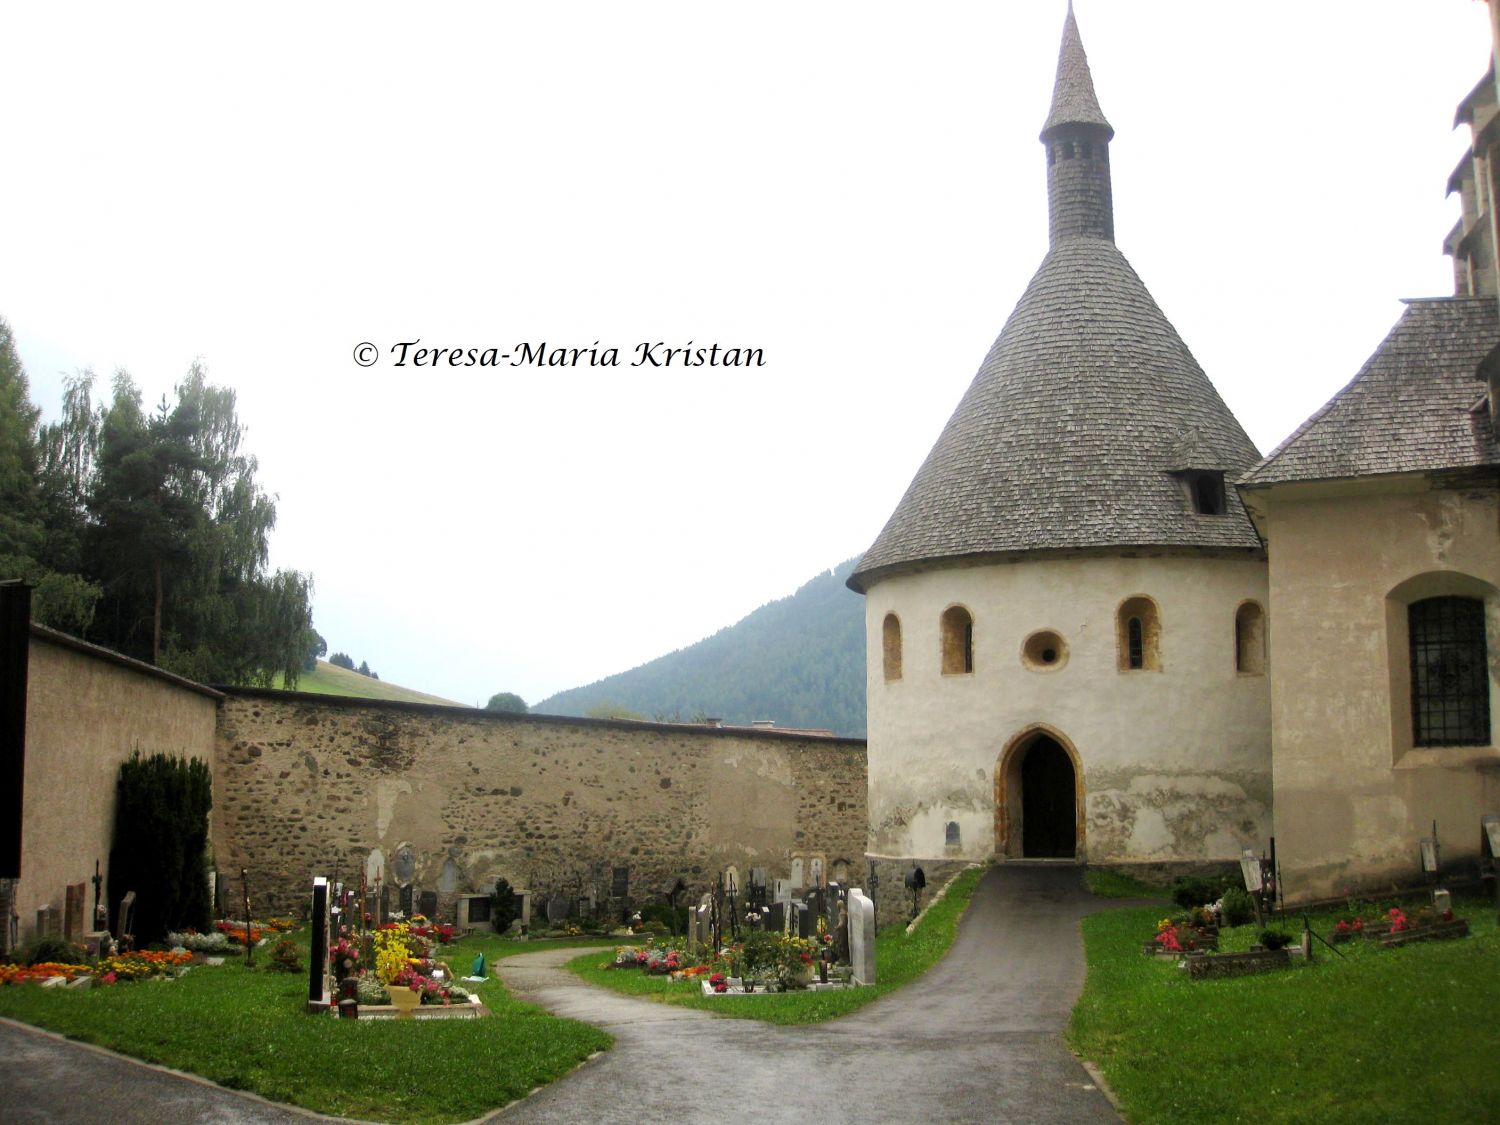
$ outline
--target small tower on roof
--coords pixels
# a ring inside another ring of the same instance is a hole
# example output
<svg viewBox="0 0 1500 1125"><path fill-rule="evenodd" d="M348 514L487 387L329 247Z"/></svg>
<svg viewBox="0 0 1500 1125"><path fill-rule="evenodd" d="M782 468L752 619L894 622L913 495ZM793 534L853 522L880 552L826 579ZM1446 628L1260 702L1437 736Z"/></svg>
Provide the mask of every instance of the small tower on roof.
<svg viewBox="0 0 1500 1125"><path fill-rule="evenodd" d="M1064 237L1083 235L1113 240L1114 233L1108 147L1114 133L1099 105L1077 23L1070 2L1065 23L1051 107L1040 137L1047 150L1050 240L1054 244Z"/></svg>
<svg viewBox="0 0 1500 1125"><path fill-rule="evenodd" d="M1263 658L1267 585L1264 549L1237 495L1224 481L1259 460L1254 446L1115 243L1109 149L1115 133L1100 106L1071 4L1065 20L1051 104L1042 130L1049 189L1050 249L905 494L848 582L867 602L870 848L876 855L919 859L1064 857L1112 862L1190 863L1233 859L1269 829L1269 704Z"/></svg>

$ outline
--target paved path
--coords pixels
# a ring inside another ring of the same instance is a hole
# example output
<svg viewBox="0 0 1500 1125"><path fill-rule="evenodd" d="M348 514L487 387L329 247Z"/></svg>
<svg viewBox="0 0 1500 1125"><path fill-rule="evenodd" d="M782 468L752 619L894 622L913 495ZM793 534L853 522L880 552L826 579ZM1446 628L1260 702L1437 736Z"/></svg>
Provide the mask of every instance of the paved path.
<svg viewBox="0 0 1500 1125"><path fill-rule="evenodd" d="M966 1122L1077 1125L1120 1121L1060 1037L1085 973L1077 920L1102 904L1085 892L1077 867L1009 867L986 872L949 955L917 983L828 1025L781 1027L628 998L584 985L558 966L577 950L547 950L504 960L497 966L508 987L554 1011L604 1027L616 1037L616 1046L560 1081L487 1119L497 1125L664 1121L798 1123ZM0 1119L8 1123L91 1123L106 1119L112 1125L304 1125L314 1116L0 1020Z"/></svg>
<svg viewBox="0 0 1500 1125"><path fill-rule="evenodd" d="M551 1010L603 1027L616 1037L616 1046L567 1078L490 1118L497 1125L544 1123L787 1121L827 1123L922 1122L1038 1123L1080 1125L1120 1120L1061 1038L1085 970L1077 920L1101 904L1084 890L1079 868L1010 866L986 872L949 955L919 982L828 1025L781 1027L636 1000L590 988L555 966L575 955L569 951L545 951L508 959L498 964L507 987Z"/></svg>

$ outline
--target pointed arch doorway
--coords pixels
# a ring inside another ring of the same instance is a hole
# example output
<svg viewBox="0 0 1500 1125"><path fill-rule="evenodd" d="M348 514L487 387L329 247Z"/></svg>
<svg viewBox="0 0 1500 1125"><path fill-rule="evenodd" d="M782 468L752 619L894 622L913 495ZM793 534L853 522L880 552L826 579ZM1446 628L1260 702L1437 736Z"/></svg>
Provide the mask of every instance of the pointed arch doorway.
<svg viewBox="0 0 1500 1125"><path fill-rule="evenodd" d="M1084 808L1081 774L1076 750L1060 732L1044 727L1031 727L1012 738L998 759L995 774L995 855L1010 858L1081 858L1084 854Z"/></svg>

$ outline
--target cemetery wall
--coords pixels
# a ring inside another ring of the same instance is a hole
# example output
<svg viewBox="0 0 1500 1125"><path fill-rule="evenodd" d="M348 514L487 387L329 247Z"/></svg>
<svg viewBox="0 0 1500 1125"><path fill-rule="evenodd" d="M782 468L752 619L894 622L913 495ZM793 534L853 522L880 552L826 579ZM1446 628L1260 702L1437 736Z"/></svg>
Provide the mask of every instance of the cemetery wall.
<svg viewBox="0 0 1500 1125"><path fill-rule="evenodd" d="M1481 815L1500 812L1500 491L1491 483L1444 489L1414 478L1405 493L1373 494L1363 484L1276 488L1263 503L1270 547L1272 623L1270 646L1274 740L1275 830L1286 895L1300 899L1341 895L1345 889L1420 882L1418 841L1437 828L1444 868L1474 868L1478 858ZM1488 637L1490 733L1487 742L1472 746L1413 746L1408 611L1415 600L1454 595L1483 600Z"/></svg>
<svg viewBox="0 0 1500 1125"><path fill-rule="evenodd" d="M730 864L738 867L742 887L752 866L782 878L820 857L830 875L841 862L855 876L863 872L866 831L865 743L861 740L651 723L502 714L452 707L232 689L221 708L215 766L214 850L220 870L250 869L255 913L304 910L314 875L356 882L361 863L389 889L399 882L440 895L440 913L460 891L489 890L499 876L534 892L610 897L615 868L628 868L628 891L636 908L659 901L680 877L694 897Z"/></svg>
<svg viewBox="0 0 1500 1125"><path fill-rule="evenodd" d="M118 766L137 751L212 760L218 692L96 646L33 624L29 649L21 876L15 890L22 942L34 935L37 911L51 906L62 912L66 885L86 883L87 929L92 929L93 889L89 884L97 861L107 878Z"/></svg>

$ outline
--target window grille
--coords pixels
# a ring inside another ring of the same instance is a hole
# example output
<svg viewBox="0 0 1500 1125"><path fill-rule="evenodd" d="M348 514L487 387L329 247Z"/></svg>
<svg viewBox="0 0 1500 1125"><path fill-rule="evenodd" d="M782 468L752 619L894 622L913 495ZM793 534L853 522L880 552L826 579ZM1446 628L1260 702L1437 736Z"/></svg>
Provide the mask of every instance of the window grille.
<svg viewBox="0 0 1500 1125"><path fill-rule="evenodd" d="M1416 746L1488 745L1490 738L1489 692L1483 601L1464 597L1438 597L1413 603L1408 609L1412 686L1413 741Z"/></svg>

